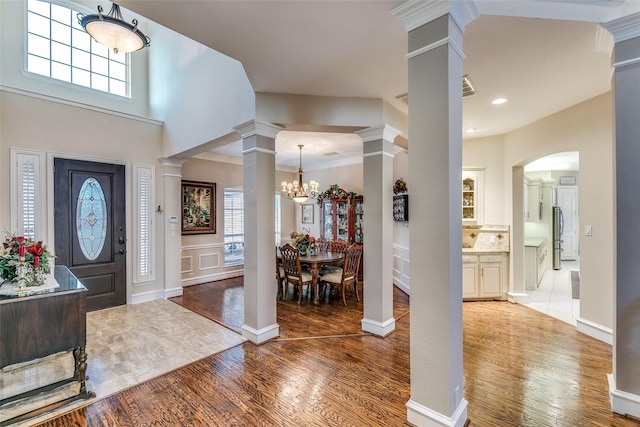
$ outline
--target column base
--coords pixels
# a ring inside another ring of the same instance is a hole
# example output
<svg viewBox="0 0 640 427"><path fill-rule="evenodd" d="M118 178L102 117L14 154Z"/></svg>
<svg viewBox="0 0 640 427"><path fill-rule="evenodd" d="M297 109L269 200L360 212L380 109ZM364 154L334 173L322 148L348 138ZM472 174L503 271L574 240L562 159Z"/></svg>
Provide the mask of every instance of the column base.
<svg viewBox="0 0 640 427"><path fill-rule="evenodd" d="M246 324L242 326L242 336L250 341L255 344L261 344L279 335L279 325L275 323L259 330L257 330L247 325Z"/></svg>
<svg viewBox="0 0 640 427"><path fill-rule="evenodd" d="M363 331L368 332L381 337L385 337L395 330L395 319L391 318L384 322L379 322L374 320L363 318L361 322L362 328Z"/></svg>
<svg viewBox="0 0 640 427"><path fill-rule="evenodd" d="M626 392L617 390L616 388L615 379L613 374L608 374L609 392L612 411L618 414L632 416L640 419L640 396Z"/></svg>
<svg viewBox="0 0 640 427"><path fill-rule="evenodd" d="M463 397L452 416L448 417L430 409L410 399L406 404L407 408L407 420L410 424L421 427L462 427L466 424L467 418L467 406L468 402Z"/></svg>
<svg viewBox="0 0 640 427"><path fill-rule="evenodd" d="M522 293L508 292L507 294L507 298L509 302L515 303L522 304L526 303L529 295L526 293Z"/></svg>

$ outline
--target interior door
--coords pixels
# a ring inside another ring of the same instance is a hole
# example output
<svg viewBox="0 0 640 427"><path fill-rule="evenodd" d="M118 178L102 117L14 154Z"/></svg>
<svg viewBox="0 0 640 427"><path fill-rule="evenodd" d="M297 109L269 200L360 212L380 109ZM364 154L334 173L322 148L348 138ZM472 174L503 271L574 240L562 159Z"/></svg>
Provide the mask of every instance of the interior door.
<svg viewBox="0 0 640 427"><path fill-rule="evenodd" d="M56 158L54 162L54 224L56 265L66 265L88 289L87 302L87 310L96 310L126 304L126 266L125 191L124 166L111 164Z"/></svg>

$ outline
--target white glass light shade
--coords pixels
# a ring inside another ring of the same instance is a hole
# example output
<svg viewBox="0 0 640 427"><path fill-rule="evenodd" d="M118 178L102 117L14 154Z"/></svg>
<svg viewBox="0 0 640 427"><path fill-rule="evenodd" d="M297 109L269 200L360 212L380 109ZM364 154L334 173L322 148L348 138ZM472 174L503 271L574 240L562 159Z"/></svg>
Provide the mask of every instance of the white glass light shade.
<svg viewBox="0 0 640 427"><path fill-rule="evenodd" d="M141 32L137 27L138 22L135 18L131 24L125 22L122 16L118 5L113 3L112 8L107 15L103 15L101 6L98 6L98 14L88 15L78 14L78 21L88 34L89 34L99 43L117 53L129 53L150 45L150 39Z"/></svg>

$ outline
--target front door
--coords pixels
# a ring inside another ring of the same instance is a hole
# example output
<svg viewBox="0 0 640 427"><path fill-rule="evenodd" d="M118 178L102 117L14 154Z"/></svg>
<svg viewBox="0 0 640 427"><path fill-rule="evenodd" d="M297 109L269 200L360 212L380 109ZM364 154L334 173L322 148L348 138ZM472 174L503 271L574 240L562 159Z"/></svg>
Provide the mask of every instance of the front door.
<svg viewBox="0 0 640 427"><path fill-rule="evenodd" d="M56 265L66 265L89 291L87 297L87 310L96 310L126 304L126 267L125 246L126 248L124 166L111 164L56 158L54 162L54 224Z"/></svg>

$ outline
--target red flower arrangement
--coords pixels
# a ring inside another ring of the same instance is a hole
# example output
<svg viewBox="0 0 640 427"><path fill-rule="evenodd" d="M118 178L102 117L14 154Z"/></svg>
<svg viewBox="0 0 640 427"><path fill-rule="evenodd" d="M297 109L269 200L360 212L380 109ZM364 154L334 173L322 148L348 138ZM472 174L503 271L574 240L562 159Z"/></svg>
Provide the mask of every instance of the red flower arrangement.
<svg viewBox="0 0 640 427"><path fill-rule="evenodd" d="M34 241L33 239L22 236L8 235L5 240L0 246L0 278L12 282L19 280L18 273L18 266L26 266L26 270L25 282L27 286L40 284L39 281L45 276L50 273L51 266L50 262L53 256L47 249L46 245L41 241Z"/></svg>

